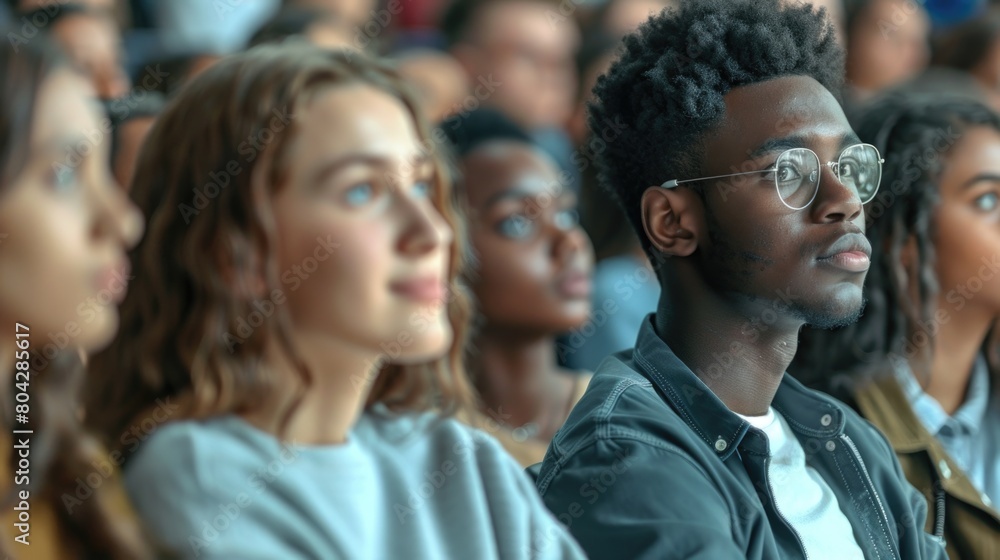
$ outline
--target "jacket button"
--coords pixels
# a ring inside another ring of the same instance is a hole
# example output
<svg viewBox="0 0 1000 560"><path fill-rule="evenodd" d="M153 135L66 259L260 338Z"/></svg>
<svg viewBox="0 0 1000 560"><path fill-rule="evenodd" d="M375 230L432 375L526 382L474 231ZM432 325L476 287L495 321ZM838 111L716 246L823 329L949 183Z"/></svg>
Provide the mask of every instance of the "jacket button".
<svg viewBox="0 0 1000 560"><path fill-rule="evenodd" d="M835 442L831 440L827 442L825 446L827 450L831 452L835 450L836 446Z"/></svg>
<svg viewBox="0 0 1000 560"><path fill-rule="evenodd" d="M728 445L721 437L716 441L714 446L717 451L718 452L722 452L726 450L728 446Z"/></svg>
<svg viewBox="0 0 1000 560"><path fill-rule="evenodd" d="M950 479L952 473L946 461L943 459L939 461L939 469L942 475L946 479Z"/></svg>
<svg viewBox="0 0 1000 560"><path fill-rule="evenodd" d="M829 414L825 414L821 417L820 421L823 427L825 427L830 425L832 422L832 416Z"/></svg>

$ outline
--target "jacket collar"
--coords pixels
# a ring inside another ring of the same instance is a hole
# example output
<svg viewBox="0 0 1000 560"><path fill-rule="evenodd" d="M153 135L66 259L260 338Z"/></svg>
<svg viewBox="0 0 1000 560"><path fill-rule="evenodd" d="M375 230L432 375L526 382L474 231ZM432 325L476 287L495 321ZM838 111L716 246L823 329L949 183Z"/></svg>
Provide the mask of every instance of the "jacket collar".
<svg viewBox="0 0 1000 560"><path fill-rule="evenodd" d="M643 320L632 355L636 369L658 387L670 405L689 426L723 461L738 448L751 425L729 409L688 366L681 361L655 331L653 317L651 313ZM846 420L843 410L834 400L820 393L808 389L785 373L773 400L772 405L787 421L792 430L805 437L831 439L843 433Z"/></svg>
<svg viewBox="0 0 1000 560"><path fill-rule="evenodd" d="M977 432L985 421L991 397L989 371L984 355L980 354L976 359L969 377L966 399L952 415L947 414L934 398L925 393L905 360L894 360L892 366L900 387L914 412L931 435L939 437L943 427L948 424L971 433Z"/></svg>

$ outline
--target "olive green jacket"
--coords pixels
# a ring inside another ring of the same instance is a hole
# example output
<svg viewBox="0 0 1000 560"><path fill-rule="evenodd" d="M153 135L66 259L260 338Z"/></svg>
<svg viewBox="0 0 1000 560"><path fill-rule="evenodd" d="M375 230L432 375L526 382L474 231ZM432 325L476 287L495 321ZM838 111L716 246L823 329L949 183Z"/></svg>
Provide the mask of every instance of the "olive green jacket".
<svg viewBox="0 0 1000 560"><path fill-rule="evenodd" d="M925 497L928 503L927 532L946 538L948 556L952 559L1000 559L1000 504L992 504L986 495L979 492L949 456L942 445L924 427L911 407L898 381L891 375L882 375L855 392L854 399L859 412L885 434L896 453L903 470L909 480Z"/></svg>

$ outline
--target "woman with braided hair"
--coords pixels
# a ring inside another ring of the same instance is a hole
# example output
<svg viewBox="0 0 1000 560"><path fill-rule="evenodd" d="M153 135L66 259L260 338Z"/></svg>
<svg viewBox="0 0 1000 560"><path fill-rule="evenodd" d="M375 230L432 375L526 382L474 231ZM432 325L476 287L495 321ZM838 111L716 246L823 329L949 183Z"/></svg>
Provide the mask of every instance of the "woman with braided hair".
<svg viewBox="0 0 1000 560"><path fill-rule="evenodd" d="M867 307L859 322L835 331L804 330L790 371L809 384L843 398L885 433L911 483L928 498L927 530L945 538L950 558L993 558L1000 552L1000 396L995 329L1000 307L1000 118L977 101L966 98L922 95L911 92L894 94L874 104L861 117L856 130L863 141L872 142L885 156L882 192L866 207L868 237L875 252L866 283Z"/></svg>

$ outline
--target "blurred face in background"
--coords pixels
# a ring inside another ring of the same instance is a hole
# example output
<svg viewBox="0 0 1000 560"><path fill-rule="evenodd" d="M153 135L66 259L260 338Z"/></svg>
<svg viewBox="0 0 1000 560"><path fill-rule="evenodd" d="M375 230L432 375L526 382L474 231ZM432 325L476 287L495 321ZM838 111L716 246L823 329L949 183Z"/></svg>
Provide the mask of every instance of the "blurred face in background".
<svg viewBox="0 0 1000 560"><path fill-rule="evenodd" d="M929 59L929 45L930 21L923 9L910 0L872 0L852 24L847 55L847 81L864 96L898 84L916 76L926 67Z"/></svg>
<svg viewBox="0 0 1000 560"><path fill-rule="evenodd" d="M71 14L59 20L52 28L52 37L71 58L75 64L89 76L99 98L108 100L122 97L128 93L130 84L122 64L122 50L120 34L112 19L108 16L90 13Z"/></svg>
<svg viewBox="0 0 1000 560"><path fill-rule="evenodd" d="M469 153L463 160L465 183L464 190L469 211L470 236L476 256L476 266L470 282L481 312L492 326L532 334L556 334L576 328L586 322L591 307L590 298L593 252L589 240L577 222L575 194L561 185L556 165L530 145L510 141L497 141L487 143Z"/></svg>
<svg viewBox="0 0 1000 560"><path fill-rule="evenodd" d="M344 22L347 29L353 31L355 26L362 27L371 17L371 12L375 10L377 5L377 0L293 0L289 5L296 7L325 10L338 19Z"/></svg>
<svg viewBox="0 0 1000 560"><path fill-rule="evenodd" d="M467 99L469 94L467 78L463 69L454 58L446 53L427 50L409 53L398 62L398 71L414 88L420 102L424 114L431 123L437 123L454 113L464 110L463 104Z"/></svg>
<svg viewBox="0 0 1000 560"><path fill-rule="evenodd" d="M680 0L614 0L608 11L603 25L611 35L618 36L623 36L635 30L652 16L661 12L664 8L677 5Z"/></svg>
<svg viewBox="0 0 1000 560"><path fill-rule="evenodd" d="M567 125L567 131L575 145L581 146L588 140L590 132L587 121L588 115L587 105L593 98L592 91L599 77L609 69L615 58L615 53L612 51L602 56L591 64L584 72L581 78L580 94L572 115Z"/></svg>
<svg viewBox="0 0 1000 560"><path fill-rule="evenodd" d="M333 18L317 21L309 27L305 35L306 39L311 43L317 46L330 49L353 48L358 48L355 43L354 36L352 29L348 27L346 23Z"/></svg>
<svg viewBox="0 0 1000 560"><path fill-rule="evenodd" d="M1000 111L1000 34L993 37L992 42L985 52L981 61L968 71L982 85L988 101L994 110Z"/></svg>
<svg viewBox="0 0 1000 560"><path fill-rule="evenodd" d="M1000 132L991 127L981 126L969 130L951 150L939 180L940 201L934 216L935 230L936 266L942 300L949 291L954 299L956 289L966 288L958 295L969 294L969 286L981 280L982 290L973 293L974 299L969 300L969 311L975 310L989 317L1000 315L1000 277L991 274L984 264L1000 257ZM950 312L960 309L953 298L940 304Z"/></svg>
<svg viewBox="0 0 1000 560"><path fill-rule="evenodd" d="M116 0L73 0L73 3L84 6L91 10L100 11L110 13L114 11L116 7ZM52 5L61 4L65 4L69 0L19 0L18 7L18 11L27 11Z"/></svg>
<svg viewBox="0 0 1000 560"><path fill-rule="evenodd" d="M573 18L560 16L557 7L533 0L511 0L507 2L494 2L482 8L470 28L464 42L454 48L453 53L467 70L472 88L482 104L497 108L528 130L551 126L562 126L571 113L576 86L574 57L579 41L579 31Z"/></svg>
<svg viewBox="0 0 1000 560"><path fill-rule="evenodd" d="M90 83L76 73L64 69L56 71L43 85L36 103L29 147L29 158L20 174L0 190L0 232L7 234L0 244L0 316L7 330L16 322L28 325L39 349L51 342L63 347L73 346L92 351L109 342L118 327L117 303L125 296L128 279L126 251L137 242L142 230L142 217L115 182L107 166L109 137L100 135L98 106Z"/></svg>

